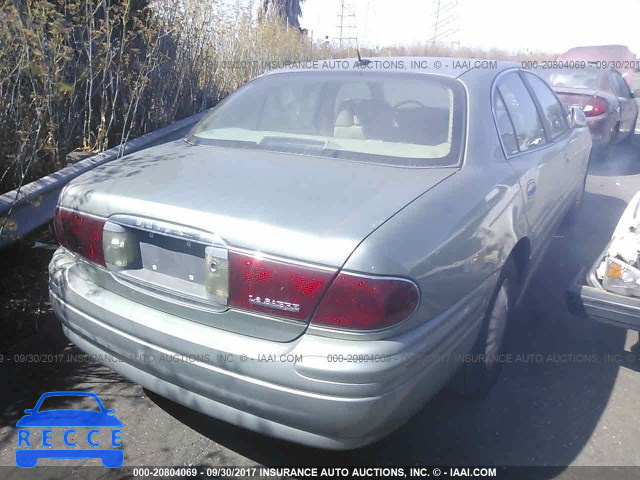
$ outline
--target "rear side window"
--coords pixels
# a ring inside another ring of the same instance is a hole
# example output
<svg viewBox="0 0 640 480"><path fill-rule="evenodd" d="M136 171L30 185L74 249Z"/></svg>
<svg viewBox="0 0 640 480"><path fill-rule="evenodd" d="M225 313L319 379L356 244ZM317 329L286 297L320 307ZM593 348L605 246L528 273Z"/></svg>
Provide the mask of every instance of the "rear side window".
<svg viewBox="0 0 640 480"><path fill-rule="evenodd" d="M534 102L528 90L520 77L516 72L512 72L505 75L498 84L498 90L504 102L506 109L513 124L518 146L521 152L528 151L542 146L546 144L546 139L543 126Z"/></svg>
<svg viewBox="0 0 640 480"><path fill-rule="evenodd" d="M496 121L496 125L506 153L508 156L519 152L515 132L504 103L499 93L497 91L494 98L494 113Z"/></svg>
<svg viewBox="0 0 640 480"><path fill-rule="evenodd" d="M623 96L619 85L617 82L613 72L609 70L608 75L608 77L611 90L615 95L619 97Z"/></svg>
<svg viewBox="0 0 640 480"><path fill-rule="evenodd" d="M545 123L549 132L550 137L553 141L568 130L567 114L564 108L547 84L542 80L534 75L529 73L524 73L527 81L538 100L543 112Z"/></svg>
<svg viewBox="0 0 640 480"><path fill-rule="evenodd" d="M615 71L611 71L610 76L613 90L617 96L627 98L631 96L631 93L628 85L621 75Z"/></svg>

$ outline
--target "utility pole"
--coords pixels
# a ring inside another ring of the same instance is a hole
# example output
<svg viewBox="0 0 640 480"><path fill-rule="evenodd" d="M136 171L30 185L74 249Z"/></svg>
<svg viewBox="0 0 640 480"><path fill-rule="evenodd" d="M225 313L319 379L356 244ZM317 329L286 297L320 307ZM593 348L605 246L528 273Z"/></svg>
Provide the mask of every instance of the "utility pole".
<svg viewBox="0 0 640 480"><path fill-rule="evenodd" d="M440 14L441 1L437 0L436 11L435 18L435 22L433 40L433 45L435 45L438 34L438 28L439 24Z"/></svg>
<svg viewBox="0 0 640 480"><path fill-rule="evenodd" d="M433 0L434 7L434 11L433 15L435 20L430 29L433 33L429 41L434 45L438 44L459 45L458 37L459 31L458 0Z"/></svg>
<svg viewBox="0 0 640 480"><path fill-rule="evenodd" d="M338 16L339 18L339 23L338 27L339 31L338 43L340 50L344 47L351 48L357 42L355 9L352 0L341 0L340 12Z"/></svg>

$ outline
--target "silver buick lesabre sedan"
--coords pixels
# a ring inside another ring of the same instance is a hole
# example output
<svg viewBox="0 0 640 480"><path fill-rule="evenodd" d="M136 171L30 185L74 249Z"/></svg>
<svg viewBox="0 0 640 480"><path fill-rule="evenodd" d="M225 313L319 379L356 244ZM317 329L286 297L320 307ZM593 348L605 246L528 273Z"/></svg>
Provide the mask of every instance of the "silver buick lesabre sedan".
<svg viewBox="0 0 640 480"><path fill-rule="evenodd" d="M436 59L388 59L336 62L327 67L275 70L246 84L211 111L186 138L125 157L82 175L63 190L54 219L60 247L50 263L50 298L67 337L86 353L93 354L125 377L161 395L218 419L272 436L321 448L346 449L366 445L398 428L447 383L463 393L483 392L496 380L508 319L559 224L581 201L592 142L581 110L566 111L545 81L509 62L482 68L471 61L441 59L442 69L423 68Z"/></svg>

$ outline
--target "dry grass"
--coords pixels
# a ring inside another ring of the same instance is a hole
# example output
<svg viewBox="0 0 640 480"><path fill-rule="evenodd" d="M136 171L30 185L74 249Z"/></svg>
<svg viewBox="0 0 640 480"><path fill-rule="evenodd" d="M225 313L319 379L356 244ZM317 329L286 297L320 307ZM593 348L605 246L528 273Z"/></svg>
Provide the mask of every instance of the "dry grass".
<svg viewBox="0 0 640 480"><path fill-rule="evenodd" d="M383 47L377 54L381 56L413 56L456 57L501 60L514 60L518 61L529 60L550 60L555 58L558 54L541 52L516 52L512 53L499 49L491 49L485 50L477 48L461 47L455 47L444 45L423 44L420 45Z"/></svg>
<svg viewBox="0 0 640 480"><path fill-rule="evenodd" d="M354 56L354 51L338 51L322 44L313 44L296 30L277 23L258 22L252 15L252 6L240 1L231 9L228 0L157 0L148 5L146 0L0 0L0 192L10 190L63 166L67 154L73 150L99 151L212 106L222 97L270 67L296 61ZM509 55L503 52L428 46L382 48L376 52L363 48L363 55L461 56L483 58L539 58L526 55Z"/></svg>

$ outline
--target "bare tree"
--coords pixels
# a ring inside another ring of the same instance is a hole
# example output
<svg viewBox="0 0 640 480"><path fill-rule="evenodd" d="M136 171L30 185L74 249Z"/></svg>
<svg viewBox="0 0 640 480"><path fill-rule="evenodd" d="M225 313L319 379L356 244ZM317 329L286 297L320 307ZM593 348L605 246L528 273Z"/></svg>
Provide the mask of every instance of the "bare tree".
<svg viewBox="0 0 640 480"><path fill-rule="evenodd" d="M261 12L264 18L268 20L273 20L277 18L281 19L286 22L288 26L295 28L300 29L299 19L301 16L301 6L305 0L262 0L262 5Z"/></svg>

